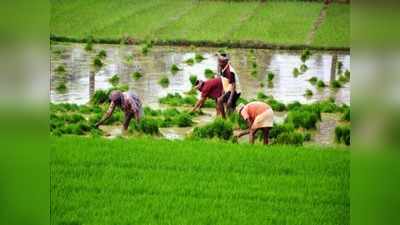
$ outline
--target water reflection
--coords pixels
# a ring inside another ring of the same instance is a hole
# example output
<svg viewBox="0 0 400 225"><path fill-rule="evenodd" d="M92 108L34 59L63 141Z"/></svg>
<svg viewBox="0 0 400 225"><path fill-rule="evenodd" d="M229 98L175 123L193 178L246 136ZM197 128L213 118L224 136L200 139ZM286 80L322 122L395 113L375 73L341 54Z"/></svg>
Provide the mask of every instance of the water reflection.
<svg viewBox="0 0 400 225"><path fill-rule="evenodd" d="M153 47L147 55L141 54L140 46L100 45L95 45L92 52L85 52L83 44L62 43L52 45L51 62L51 102L69 102L83 104L89 101L89 96L96 90L112 87L107 80L115 74L119 74L121 83L129 85L130 89L138 94L146 105L158 106L158 98L170 93L177 92L181 93L190 90L191 86L189 79L189 75L195 75L204 80L204 69L209 68L215 71L217 64L214 54L218 49L212 48L171 47L159 46ZM308 71L296 78L292 74L293 68L298 67L302 64L300 58L301 51L263 50L255 50L258 72L256 77L251 75L252 66L248 61L249 49L233 49L229 51L232 64L240 76L240 84L244 97L249 98L255 97L258 91L262 91L285 103L296 101L308 103L326 98L331 96L335 98L338 103L350 104L350 83L336 91L328 89L318 90L307 81L314 76L329 84L330 79L331 65L333 54L337 54L339 61L343 62L343 70L350 69L350 57L348 53L317 52L307 61ZM58 76L54 69L61 65L65 66L67 79L67 91L59 94L56 90ZM104 67L98 71L94 71L92 67L92 61L98 51L105 49L107 53ZM202 54L206 59L200 63L196 63L192 66L186 65L184 61L195 56L195 52ZM267 85L260 87L261 82L267 83L267 71L275 72L272 88ZM162 75L168 75L170 82L169 87L163 88L157 83ZM174 75L169 71L172 64L177 64L182 70ZM136 71L142 72L143 77L137 80L132 79L132 73ZM310 99L303 95L308 88L315 93Z"/></svg>

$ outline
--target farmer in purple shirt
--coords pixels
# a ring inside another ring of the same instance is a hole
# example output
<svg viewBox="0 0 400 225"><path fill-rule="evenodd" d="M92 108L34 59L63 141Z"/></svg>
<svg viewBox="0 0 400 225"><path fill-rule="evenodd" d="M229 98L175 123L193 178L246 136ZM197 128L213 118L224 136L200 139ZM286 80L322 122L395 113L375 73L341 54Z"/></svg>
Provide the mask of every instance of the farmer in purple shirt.
<svg viewBox="0 0 400 225"><path fill-rule="evenodd" d="M125 131L128 129L130 121L133 117L139 122L141 117L143 116L142 104L138 96L131 92L112 91L109 97L110 104L109 108L106 113L100 121L95 124L96 127L98 127L111 117L116 107L120 107L124 112L124 116L123 128Z"/></svg>

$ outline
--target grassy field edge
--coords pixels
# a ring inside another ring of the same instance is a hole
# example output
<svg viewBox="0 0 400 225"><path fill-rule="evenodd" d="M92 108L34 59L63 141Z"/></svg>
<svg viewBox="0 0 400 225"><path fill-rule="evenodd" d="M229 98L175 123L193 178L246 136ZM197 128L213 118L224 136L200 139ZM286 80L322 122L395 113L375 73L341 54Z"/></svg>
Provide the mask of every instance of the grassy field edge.
<svg viewBox="0 0 400 225"><path fill-rule="evenodd" d="M205 41L207 40L200 41L182 40L176 39L178 40L151 40L155 45L166 46L166 45L173 46L185 46L208 47L217 47L240 48L267 49L297 50L309 49L312 50L340 51L350 52L350 47L331 47L327 46L303 45L293 44L295 45L272 44L256 41L226 41L222 42L214 41ZM122 43L127 44L141 44L149 42L149 40L131 39L124 41L120 38L116 39L112 38L99 38L90 40L94 43L103 44L118 44ZM51 33L50 37L50 41L64 42L79 43L84 43L88 42L88 38L78 38L63 36L59 36Z"/></svg>

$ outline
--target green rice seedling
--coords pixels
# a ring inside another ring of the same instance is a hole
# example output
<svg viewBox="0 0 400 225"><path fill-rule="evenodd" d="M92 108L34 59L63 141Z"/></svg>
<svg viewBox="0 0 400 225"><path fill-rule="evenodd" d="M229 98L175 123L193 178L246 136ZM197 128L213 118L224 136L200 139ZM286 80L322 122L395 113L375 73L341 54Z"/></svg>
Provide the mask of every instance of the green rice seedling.
<svg viewBox="0 0 400 225"><path fill-rule="evenodd" d="M350 108L346 108L348 109L345 109L341 118L343 121L350 121L351 119L351 113Z"/></svg>
<svg viewBox="0 0 400 225"><path fill-rule="evenodd" d="M299 146L303 145L304 139L304 138L303 134L297 131L292 132L288 133L287 132L279 134L279 136L275 139L273 143L275 144L286 145L292 145Z"/></svg>
<svg viewBox="0 0 400 225"><path fill-rule="evenodd" d="M258 101L259 100L264 100L269 99L269 96L266 95L262 92L258 92L256 97Z"/></svg>
<svg viewBox="0 0 400 225"><path fill-rule="evenodd" d="M303 105L298 101L295 101L287 105L287 110L291 111L295 110L299 110L301 109Z"/></svg>
<svg viewBox="0 0 400 225"><path fill-rule="evenodd" d="M180 127L189 127L193 125L192 117L187 113L183 113L179 114L176 118L176 124Z"/></svg>
<svg viewBox="0 0 400 225"><path fill-rule="evenodd" d="M342 74L343 70L343 62L339 61L337 63L337 74Z"/></svg>
<svg viewBox="0 0 400 225"><path fill-rule="evenodd" d="M318 81L318 78L317 77L313 77L308 80L311 84L315 85Z"/></svg>
<svg viewBox="0 0 400 225"><path fill-rule="evenodd" d="M326 86L326 85L322 80L318 80L317 83L316 82L318 88L325 88Z"/></svg>
<svg viewBox="0 0 400 225"><path fill-rule="evenodd" d="M242 118L243 117L238 114L240 113L233 113L229 115L228 120L233 124L234 128L238 128L242 130L247 129L248 127L247 122Z"/></svg>
<svg viewBox="0 0 400 225"><path fill-rule="evenodd" d="M145 118L141 120L139 124L139 130L144 133L147 134L154 135L159 134L159 129L157 121L153 119L147 119Z"/></svg>
<svg viewBox="0 0 400 225"><path fill-rule="evenodd" d="M77 123L79 122L86 121L84 117L80 114L75 113L73 114L65 114L64 117L64 121L68 123Z"/></svg>
<svg viewBox="0 0 400 225"><path fill-rule="evenodd" d="M162 104L164 104L172 106L180 106L183 101L183 97L178 93L173 94L169 93L168 92L167 96L160 98L159 101Z"/></svg>
<svg viewBox="0 0 400 225"><path fill-rule="evenodd" d="M209 99L207 99L204 104L203 107L206 108L215 108L216 106L215 100ZM192 105L193 105L196 103L194 102Z"/></svg>
<svg viewBox="0 0 400 225"><path fill-rule="evenodd" d="M65 67L62 65L60 65L56 67L55 72L60 73L65 73L66 71Z"/></svg>
<svg viewBox="0 0 400 225"><path fill-rule="evenodd" d="M261 81L259 85L261 88L265 87L265 83Z"/></svg>
<svg viewBox="0 0 400 225"><path fill-rule="evenodd" d="M256 77L258 73L259 72L255 69L254 68L251 72L251 75L254 77Z"/></svg>
<svg viewBox="0 0 400 225"><path fill-rule="evenodd" d="M291 123L285 123L281 124L274 124L274 126L270 129L269 133L269 137L272 139L274 139L278 137L281 133L290 133L295 131L294 125Z"/></svg>
<svg viewBox="0 0 400 225"><path fill-rule="evenodd" d="M304 95L307 97L312 97L313 95L313 94L312 90L308 89L306 90Z"/></svg>
<svg viewBox="0 0 400 225"><path fill-rule="evenodd" d="M204 60L205 59L203 55L199 54L196 53L195 56L195 61L199 63L200 62Z"/></svg>
<svg viewBox="0 0 400 225"><path fill-rule="evenodd" d="M216 118L213 122L202 127L198 127L194 128L192 135L193 137L198 138L208 138L210 139L215 137L221 139L225 140L229 140L232 137L233 133L233 127L232 123L226 120L220 118Z"/></svg>
<svg viewBox="0 0 400 225"><path fill-rule="evenodd" d="M286 105L283 103L276 100L272 98L270 98L266 100L266 103L269 104L274 111L278 111L281 112L286 110Z"/></svg>
<svg viewBox="0 0 400 225"><path fill-rule="evenodd" d="M193 85L191 86L195 86L195 84L197 80L197 76L195 75L190 75L189 79L191 84Z"/></svg>
<svg viewBox="0 0 400 225"><path fill-rule="evenodd" d="M294 68L292 73L294 73L292 74L296 77L300 75L300 72L298 68Z"/></svg>
<svg viewBox="0 0 400 225"><path fill-rule="evenodd" d="M67 91L67 87L65 83L64 82L60 82L56 87L56 91L62 93L66 92Z"/></svg>
<svg viewBox="0 0 400 225"><path fill-rule="evenodd" d="M343 83L343 84L348 82L348 78L347 80L346 76L342 75L340 75L338 79L339 82Z"/></svg>
<svg viewBox="0 0 400 225"><path fill-rule="evenodd" d="M212 72L212 70L207 68L207 69L204 70L204 74L207 79L209 79L214 78L215 74L213 70Z"/></svg>
<svg viewBox="0 0 400 225"><path fill-rule="evenodd" d="M341 108L336 105L334 100L329 99L329 100L320 101L318 104L320 108L321 112L330 113L338 112L340 109Z"/></svg>
<svg viewBox="0 0 400 225"><path fill-rule="evenodd" d="M306 132L303 133L304 140L305 142L310 141L311 141L312 136L311 132L306 131Z"/></svg>
<svg viewBox="0 0 400 225"><path fill-rule="evenodd" d="M192 88L184 94L191 96L196 96L197 94L197 90L196 89L192 87Z"/></svg>
<svg viewBox="0 0 400 225"><path fill-rule="evenodd" d="M345 78L346 76L347 81L350 81L350 71L348 70L346 70L344 74Z"/></svg>
<svg viewBox="0 0 400 225"><path fill-rule="evenodd" d="M111 78L109 78L108 82L109 80L109 84L110 82L113 86L117 86L119 83L120 79L118 74L113 75Z"/></svg>
<svg viewBox="0 0 400 225"><path fill-rule="evenodd" d="M311 54L310 50L306 49L307 50L304 50L301 56L301 61L304 63L310 58Z"/></svg>
<svg viewBox="0 0 400 225"><path fill-rule="evenodd" d="M197 100L196 96L190 95L192 96L186 96L182 98L182 103L185 105L191 105L191 106L195 104L197 101ZM204 102L204 107L207 107L207 99L205 103ZM209 98L208 100L210 100Z"/></svg>
<svg viewBox="0 0 400 225"><path fill-rule="evenodd" d="M195 62L193 58L189 58L191 59L187 59L185 62L186 64L192 66Z"/></svg>
<svg viewBox="0 0 400 225"><path fill-rule="evenodd" d="M335 128L335 138L338 143L344 143L344 144L349 146L351 142L351 129L350 125L340 125Z"/></svg>
<svg viewBox="0 0 400 225"><path fill-rule="evenodd" d="M339 81L335 80L334 79L331 83L331 88L336 89L343 87L342 86L342 85Z"/></svg>
<svg viewBox="0 0 400 225"><path fill-rule="evenodd" d="M135 80L139 80L142 76L143 75L139 72L137 71L133 73L132 74L132 78Z"/></svg>
<svg viewBox="0 0 400 225"><path fill-rule="evenodd" d="M95 57L93 61L93 65L94 67L99 69L100 68L104 65L100 58L99 57Z"/></svg>
<svg viewBox="0 0 400 225"><path fill-rule="evenodd" d="M257 64L254 60L252 63L252 68L255 69L257 68Z"/></svg>
<svg viewBox="0 0 400 225"><path fill-rule="evenodd" d="M268 86L269 88L273 88L274 84L272 81L268 81Z"/></svg>
<svg viewBox="0 0 400 225"><path fill-rule="evenodd" d="M145 106L143 109L144 113L146 116L150 116L155 117L155 116L159 116L163 113L159 110L155 110L149 107Z"/></svg>
<svg viewBox="0 0 400 225"><path fill-rule="evenodd" d="M176 64L172 64L171 66L171 70L170 68L172 74L176 74L177 72L181 70Z"/></svg>
<svg viewBox="0 0 400 225"><path fill-rule="evenodd" d="M98 54L97 57L99 57L101 59L105 59L107 56L107 54L105 50L101 50Z"/></svg>
<svg viewBox="0 0 400 225"><path fill-rule="evenodd" d="M318 121L318 118L316 114L306 111L289 111L286 120L287 122L291 123L297 128L301 127L307 129L315 129Z"/></svg>
<svg viewBox="0 0 400 225"><path fill-rule="evenodd" d="M141 51L143 55L147 55L149 51L149 47L146 45L142 46L142 47Z"/></svg>
<svg viewBox="0 0 400 225"><path fill-rule="evenodd" d="M300 67L300 71L301 73L305 73L308 69L308 66L306 64L302 64Z"/></svg>
<svg viewBox="0 0 400 225"><path fill-rule="evenodd" d="M164 88L168 87L170 82L169 83L169 78L165 75L161 77L159 81L160 86L164 87Z"/></svg>
<svg viewBox="0 0 400 225"><path fill-rule="evenodd" d="M89 39L85 46L85 50L88 51L92 51L93 49L93 44L91 39Z"/></svg>
<svg viewBox="0 0 400 225"><path fill-rule="evenodd" d="M268 81L273 81L273 80L275 76L273 72L268 72L267 78L268 76Z"/></svg>
<svg viewBox="0 0 400 225"><path fill-rule="evenodd" d="M91 98L91 103L96 104L102 104L108 102L109 97L109 93L107 91L103 90L99 89L101 90L96 90Z"/></svg>
<svg viewBox="0 0 400 225"><path fill-rule="evenodd" d="M124 57L124 63L129 65L132 64L133 60L133 58L134 58L132 54L130 54L125 56Z"/></svg>

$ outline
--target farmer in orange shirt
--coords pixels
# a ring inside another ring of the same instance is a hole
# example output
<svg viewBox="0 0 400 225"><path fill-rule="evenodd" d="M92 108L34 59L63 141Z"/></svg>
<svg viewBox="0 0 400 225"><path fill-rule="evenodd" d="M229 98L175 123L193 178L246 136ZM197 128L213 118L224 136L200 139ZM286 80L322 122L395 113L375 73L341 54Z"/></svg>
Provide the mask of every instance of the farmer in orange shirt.
<svg viewBox="0 0 400 225"><path fill-rule="evenodd" d="M273 111L271 107L267 104L263 102L255 101L249 103L246 105L240 104L238 108L239 110L239 115L246 121L248 126L248 130L240 131L238 134L234 135L238 138L244 135L249 134L249 142L253 145L255 135L258 130L262 130L264 135L264 144L268 144L269 135L269 131L272 126L273 128Z"/></svg>

